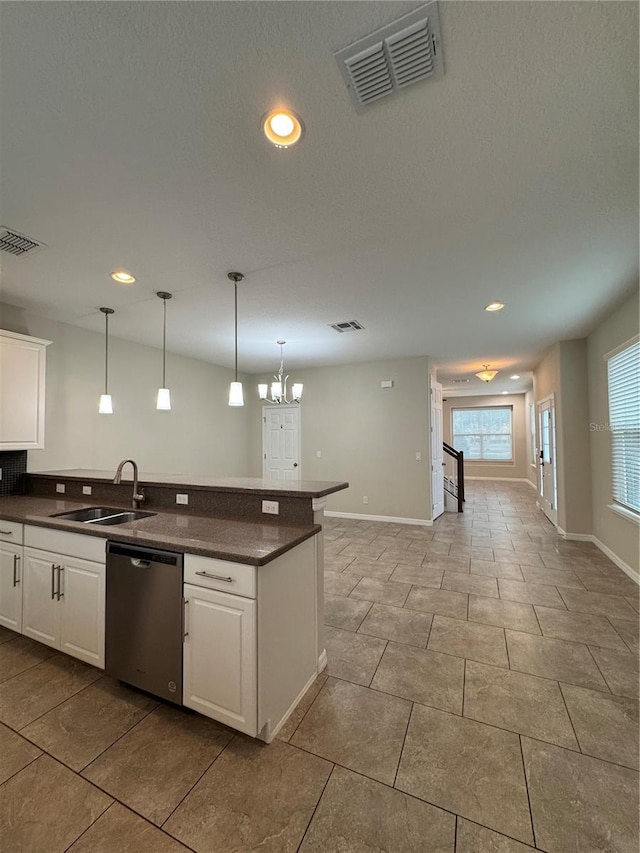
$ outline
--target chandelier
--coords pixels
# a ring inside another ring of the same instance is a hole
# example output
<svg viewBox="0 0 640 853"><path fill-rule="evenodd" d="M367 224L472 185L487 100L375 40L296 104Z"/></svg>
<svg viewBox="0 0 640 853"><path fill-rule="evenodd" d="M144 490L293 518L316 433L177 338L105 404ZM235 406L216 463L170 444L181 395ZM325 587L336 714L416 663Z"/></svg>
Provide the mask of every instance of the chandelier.
<svg viewBox="0 0 640 853"><path fill-rule="evenodd" d="M487 383L489 382L497 375L498 371L489 369L490 364L483 364L483 370L475 374L478 378Z"/></svg>
<svg viewBox="0 0 640 853"><path fill-rule="evenodd" d="M280 340L276 342L280 347L280 351L281 359L278 374L273 376L275 381L271 383L271 396L268 396L268 384L258 384L258 390L260 399L275 404L285 403L286 404L299 403L302 397L303 391L303 383L293 383L291 387L291 399L289 399L287 388L288 375L284 375L283 356L283 347L287 341Z"/></svg>

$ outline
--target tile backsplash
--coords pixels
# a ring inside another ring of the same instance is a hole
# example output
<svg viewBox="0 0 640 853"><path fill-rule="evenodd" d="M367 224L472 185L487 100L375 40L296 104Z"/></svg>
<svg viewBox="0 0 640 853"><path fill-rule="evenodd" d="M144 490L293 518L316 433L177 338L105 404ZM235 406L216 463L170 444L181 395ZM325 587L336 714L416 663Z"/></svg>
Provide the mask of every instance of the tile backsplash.
<svg viewBox="0 0 640 853"><path fill-rule="evenodd" d="M24 490L25 475L27 470L27 450L19 450L17 451L6 451L0 452L0 496L22 493Z"/></svg>

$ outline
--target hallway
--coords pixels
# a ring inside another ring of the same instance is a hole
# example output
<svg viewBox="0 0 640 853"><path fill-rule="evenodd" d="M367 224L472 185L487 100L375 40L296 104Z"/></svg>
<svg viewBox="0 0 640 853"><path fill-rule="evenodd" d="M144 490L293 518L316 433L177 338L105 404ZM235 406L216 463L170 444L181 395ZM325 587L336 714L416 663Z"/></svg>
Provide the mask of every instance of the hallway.
<svg viewBox="0 0 640 853"><path fill-rule="evenodd" d="M591 544L562 541L535 505L535 491L524 483L471 482L464 514L444 514L432 528L328 518L325 527L328 673L321 675L269 747L195 714L171 707L103 676L101 672L9 631L0 630L0 803L0 850L12 853L247 853L386 851L395 853L524 853L533 848L553 852L638 851L638 587Z"/></svg>

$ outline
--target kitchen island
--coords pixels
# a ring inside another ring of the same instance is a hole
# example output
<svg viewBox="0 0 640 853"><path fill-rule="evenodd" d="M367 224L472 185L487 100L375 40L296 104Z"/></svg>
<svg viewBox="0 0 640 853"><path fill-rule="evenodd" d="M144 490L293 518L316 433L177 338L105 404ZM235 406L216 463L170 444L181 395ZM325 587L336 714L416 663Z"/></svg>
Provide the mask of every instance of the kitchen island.
<svg viewBox="0 0 640 853"><path fill-rule="evenodd" d="M107 505L126 509L132 482L113 485L110 472L66 471L27 475L26 494L0 498L0 623L97 666L104 666L105 541L173 551L184 555L183 638L184 681L180 703L269 743L326 663L323 635L323 560L321 520L324 496L347 486L343 483L277 483L244 480L189 483L141 477L139 485L145 492L144 509L151 515L116 525L86 523L59 517L81 508ZM237 517L222 511L226 501L243 510ZM215 502L217 512L203 513L203 502ZM188 496L188 505L173 503L176 494ZM274 499L280 516L272 515ZM90 483L91 495L82 494ZM266 499L268 512L261 512Z"/></svg>

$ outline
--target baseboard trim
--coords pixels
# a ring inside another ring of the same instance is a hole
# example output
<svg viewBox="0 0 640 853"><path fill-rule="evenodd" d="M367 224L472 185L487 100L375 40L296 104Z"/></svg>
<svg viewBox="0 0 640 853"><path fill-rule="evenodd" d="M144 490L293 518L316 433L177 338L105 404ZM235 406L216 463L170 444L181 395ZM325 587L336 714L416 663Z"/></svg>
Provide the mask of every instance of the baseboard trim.
<svg viewBox="0 0 640 853"><path fill-rule="evenodd" d="M265 743L271 743L290 716L305 694L318 677L318 673L314 673L309 679L305 685L291 704L281 719L273 729L270 727L270 719L261 731L259 736Z"/></svg>
<svg viewBox="0 0 640 853"><path fill-rule="evenodd" d="M637 584L640 586L640 576L632 567L627 564L614 552L603 543L593 534L578 534L567 532L558 526L556 526L560 536L566 540L571 541L583 541L593 543L600 550L618 567Z"/></svg>
<svg viewBox="0 0 640 853"><path fill-rule="evenodd" d="M363 520L385 522L429 527L433 526L433 521L425 519L409 518L390 516L386 516L329 511L325 511L324 516L353 519L354 520Z"/></svg>
<svg viewBox="0 0 640 853"><path fill-rule="evenodd" d="M593 543L613 562L627 575L640 586L640 576L632 567L628 565L594 535L592 538Z"/></svg>
<svg viewBox="0 0 640 853"><path fill-rule="evenodd" d="M319 674L327 667L328 659L326 649L323 649L318 658L318 666L317 673Z"/></svg>
<svg viewBox="0 0 640 853"><path fill-rule="evenodd" d="M469 476L465 476L465 481L489 481L512 482L518 482L527 483L533 485L529 479L525 478L501 477L485 477Z"/></svg>

